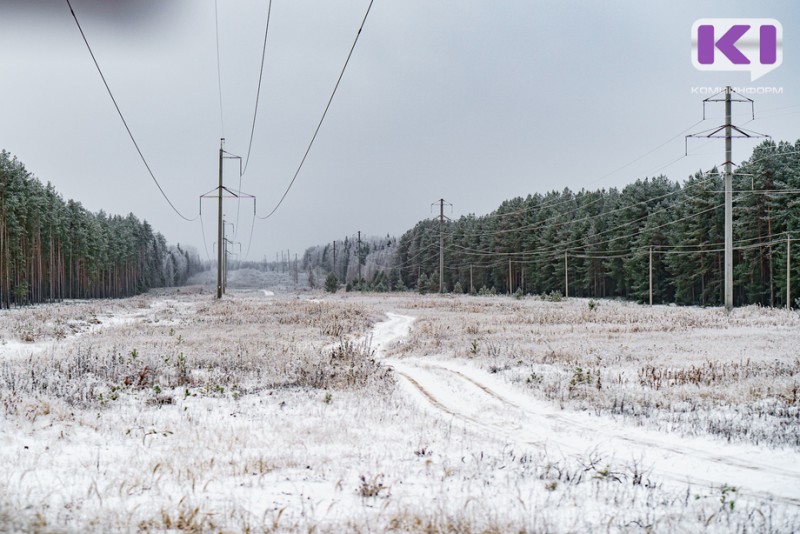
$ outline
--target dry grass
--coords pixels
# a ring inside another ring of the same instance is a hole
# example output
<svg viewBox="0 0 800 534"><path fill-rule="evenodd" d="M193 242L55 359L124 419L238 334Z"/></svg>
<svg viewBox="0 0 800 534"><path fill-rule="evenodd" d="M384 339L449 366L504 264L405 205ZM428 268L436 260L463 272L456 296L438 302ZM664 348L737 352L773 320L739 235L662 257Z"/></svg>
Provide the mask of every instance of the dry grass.
<svg viewBox="0 0 800 534"><path fill-rule="evenodd" d="M659 306L651 307L616 301L597 301L592 308L584 298L549 303L533 297L517 300L506 297L437 297L416 298L403 306L417 318L411 338L395 355L441 355L467 360L530 390L535 396L572 409L622 417L634 424L695 435L709 434L729 440L776 447L789 446L800 450L800 405L797 398L800 385L800 313L752 306L726 314L723 310Z"/></svg>
<svg viewBox="0 0 800 534"><path fill-rule="evenodd" d="M800 321L795 315L764 309L737 310L733 317L707 310L645 307L604 301L592 312L584 301L549 302L503 298L338 295L317 301L235 294L218 303L205 294L167 294L114 302L81 303L70 306L24 310L36 333L47 331L39 322L97 317L104 325L94 330L87 319L81 335L51 336L34 351L3 359L0 368L0 454L5 470L0 479L0 531L371 532L550 532L619 531L670 532L794 531L800 528L798 507L739 497L725 488L668 488L635 461L614 469L594 452L568 458L475 433L409 402L360 336L386 310L417 316L411 337L388 351L394 356L445 355L464 360L502 376L530 394L570 408L592 410L650 426L670 425L672 431L732 436L734 440L781 445L796 427L797 346ZM0 316L0 332L11 333L23 322L14 312ZM111 322L111 314L131 316L131 322Z"/></svg>

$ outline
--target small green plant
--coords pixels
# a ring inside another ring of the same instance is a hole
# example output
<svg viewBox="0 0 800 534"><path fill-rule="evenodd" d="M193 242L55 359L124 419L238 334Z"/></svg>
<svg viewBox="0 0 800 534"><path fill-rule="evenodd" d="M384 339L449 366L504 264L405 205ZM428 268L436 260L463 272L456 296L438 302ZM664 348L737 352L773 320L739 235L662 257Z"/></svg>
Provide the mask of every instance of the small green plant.
<svg viewBox="0 0 800 534"><path fill-rule="evenodd" d="M325 290L330 293L336 293L339 287L339 283L338 279L335 274L331 273L326 277L325 284Z"/></svg>
<svg viewBox="0 0 800 534"><path fill-rule="evenodd" d="M332 400L332 395L330 392L326 392L324 396L323 401L326 404L331 404Z"/></svg>
<svg viewBox="0 0 800 534"><path fill-rule="evenodd" d="M562 293L558 290L551 290L546 296L546 300L549 302L561 302L563 298L563 297Z"/></svg>
<svg viewBox="0 0 800 534"><path fill-rule="evenodd" d="M557 486L557 481L554 480L545 484L545 488L546 490L551 492L556 490Z"/></svg>
<svg viewBox="0 0 800 534"><path fill-rule="evenodd" d="M429 280L428 276L424 273L423 273L418 277L416 290L420 294L426 294L429 290Z"/></svg>
<svg viewBox="0 0 800 534"><path fill-rule="evenodd" d="M523 298L524 294L524 293L521 287L518 287L516 291L515 291L513 295L515 299L520 300Z"/></svg>
<svg viewBox="0 0 800 534"><path fill-rule="evenodd" d="M478 341L473 339L471 342L470 350L470 354L475 355L478 353L479 347Z"/></svg>
<svg viewBox="0 0 800 534"><path fill-rule="evenodd" d="M599 303L593 299L588 300L588 304L589 310L593 312L594 311L599 307Z"/></svg>
<svg viewBox="0 0 800 534"><path fill-rule="evenodd" d="M541 375L539 375L535 372L532 371L528 377L526 379L526 384L536 384L541 383L543 379Z"/></svg>
<svg viewBox="0 0 800 534"><path fill-rule="evenodd" d="M453 293L457 294L461 294L464 292L461 284L460 281L457 281L454 285L453 289Z"/></svg>
<svg viewBox="0 0 800 534"><path fill-rule="evenodd" d="M727 507L730 511L734 511L735 502L732 498L733 494L737 492L737 488L735 486L731 486L727 484L723 484L720 489L721 493L720 499L723 510Z"/></svg>
<svg viewBox="0 0 800 534"><path fill-rule="evenodd" d="M582 384L592 384L592 375L590 370L585 371L580 367L576 367L574 371L571 379L569 385L569 389L571 390Z"/></svg>
<svg viewBox="0 0 800 534"><path fill-rule="evenodd" d="M153 390L156 395L160 395L162 392L160 385L156 384L153 386Z"/></svg>

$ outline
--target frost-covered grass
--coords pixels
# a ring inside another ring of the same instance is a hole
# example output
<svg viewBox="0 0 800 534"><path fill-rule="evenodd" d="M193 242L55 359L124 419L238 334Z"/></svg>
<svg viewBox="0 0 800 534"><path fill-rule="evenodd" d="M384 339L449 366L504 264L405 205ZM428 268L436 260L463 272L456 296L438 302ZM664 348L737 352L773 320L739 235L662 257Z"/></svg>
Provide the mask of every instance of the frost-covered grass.
<svg viewBox="0 0 800 534"><path fill-rule="evenodd" d="M532 298L517 300L500 297L425 298L409 305L408 313L418 315L410 341L403 346L400 355L444 355L470 361L491 373L497 373L527 389L538 398L554 402L563 407L622 418L625 422L683 435L711 435L727 441L800 449L800 313L752 306L734 310L730 316L720 309L657 306L651 307L622 302L575 299L554 303Z"/></svg>
<svg viewBox="0 0 800 534"><path fill-rule="evenodd" d="M718 434L674 410L681 394L712 415L714 406L757 406L763 399L736 396L750 387L774 388L767 399L797 408L785 398L788 385L797 380L798 318L780 311L753 309L737 310L731 319L717 310L649 308L604 301L592 312L583 300L557 303L501 298L339 295L311 300L242 292L217 303L206 293L148 295L125 301L79 303L0 313L0 332L13 332L25 312L34 329L56 317L97 316L107 326L48 340L45 347L0 355L0 531L85 532L129 531L508 532L656 531L785 532L800 530L800 505L788 501L740 495L736 488L668 483L634 458L614 463L595 448L566 455L467 424L411 397L404 379L381 362L377 343L393 358L450 359L488 371L519 392L570 410L586 410L657 428L664 417L675 417L667 431L713 437ZM361 338L389 310L416 317L410 336L397 346ZM774 415L761 421L761 441L746 432L732 433L733 439L770 447L791 444L776 437L797 422ZM658 388L637 374L658 364L668 371ZM677 373L713 361L712 378ZM752 363L729 368L725 362L741 359L740 342ZM578 366L593 378L573 382ZM627 404L615 412L614 397Z"/></svg>

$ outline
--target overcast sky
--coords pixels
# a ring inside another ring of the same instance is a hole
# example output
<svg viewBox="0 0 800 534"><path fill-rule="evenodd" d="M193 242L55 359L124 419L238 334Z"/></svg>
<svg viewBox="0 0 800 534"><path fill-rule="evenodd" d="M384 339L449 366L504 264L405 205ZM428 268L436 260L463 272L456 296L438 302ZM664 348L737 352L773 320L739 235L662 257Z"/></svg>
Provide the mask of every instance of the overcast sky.
<svg viewBox="0 0 800 534"><path fill-rule="evenodd" d="M795 1L617 2L505 0L375 0L357 47L321 132L291 192L273 217L255 222L249 259L274 258L277 250L303 251L306 247L361 232L371 235L400 234L431 214L431 203L442 197L454 204L452 216L490 213L505 199L567 187L574 190L621 187L639 178L664 173L675 181L724 161L723 141L692 141L684 158L684 131L702 118L702 98L692 87L732 86L782 88L782 95L755 95L757 120L745 126L790 142L800 138L799 10ZM217 185L219 137L226 137L226 150L245 157L251 128L267 9L267 0L218 0L223 110L220 119L214 0L72 0L76 13L126 119L162 187L178 209L191 218L198 214L199 196ZM64 0L3 0L0 4L0 146L19 157L34 174L93 211L138 215L173 242L194 245L204 258L216 239L216 203L203 204L205 243L199 222L185 223L169 208L144 168L108 96ZM274 0L259 111L250 163L240 188L256 196L259 216L273 209L295 172L320 117L370 0ZM691 28L694 20L707 17L778 18L784 30L784 65L752 83L748 74L700 72L691 63ZM252 218L252 204L241 202L237 238L246 252ZM723 105L708 107L708 120L689 131L699 131L722 123ZM226 186L239 188L238 163L225 164ZM746 159L754 142L734 141L734 161ZM735 124L750 121L749 106L735 106ZM236 221L237 202L225 201L226 219Z"/></svg>

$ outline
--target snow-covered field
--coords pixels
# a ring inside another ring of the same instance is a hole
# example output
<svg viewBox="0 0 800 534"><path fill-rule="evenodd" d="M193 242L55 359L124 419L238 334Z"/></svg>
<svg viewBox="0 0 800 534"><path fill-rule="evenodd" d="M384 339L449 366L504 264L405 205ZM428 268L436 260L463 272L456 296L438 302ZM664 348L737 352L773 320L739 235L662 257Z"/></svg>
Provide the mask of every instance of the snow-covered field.
<svg viewBox="0 0 800 534"><path fill-rule="evenodd" d="M185 530L189 531L450 532L791 532L800 530L800 313L758 308L736 309L730 316L718 309L646 307L628 303L574 299L551 303L534 298L298 293L266 287L233 293L217 303L208 289L182 288L125 300L79 302L0 312L0 531L83 532Z"/></svg>

